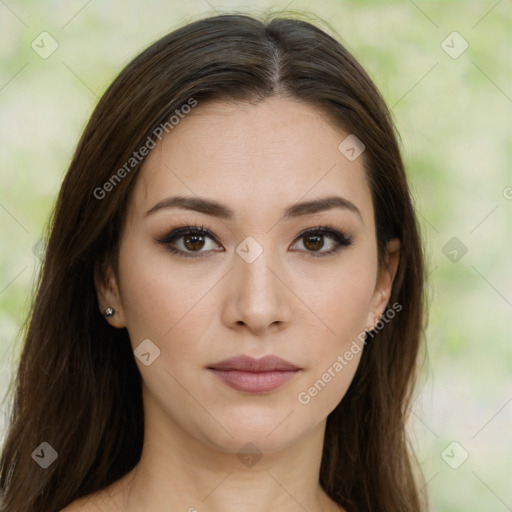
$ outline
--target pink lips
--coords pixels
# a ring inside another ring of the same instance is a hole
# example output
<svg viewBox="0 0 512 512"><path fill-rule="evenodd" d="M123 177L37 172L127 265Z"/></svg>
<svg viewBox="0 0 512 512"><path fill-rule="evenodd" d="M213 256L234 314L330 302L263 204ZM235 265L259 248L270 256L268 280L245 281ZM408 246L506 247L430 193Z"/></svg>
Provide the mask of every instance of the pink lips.
<svg viewBox="0 0 512 512"><path fill-rule="evenodd" d="M209 366L208 369L214 373L227 385L237 390L253 393L263 393L272 391L280 387L289 381L299 373L301 369L291 363L276 356L269 355L259 359L255 359L247 356L240 356L227 359Z"/></svg>

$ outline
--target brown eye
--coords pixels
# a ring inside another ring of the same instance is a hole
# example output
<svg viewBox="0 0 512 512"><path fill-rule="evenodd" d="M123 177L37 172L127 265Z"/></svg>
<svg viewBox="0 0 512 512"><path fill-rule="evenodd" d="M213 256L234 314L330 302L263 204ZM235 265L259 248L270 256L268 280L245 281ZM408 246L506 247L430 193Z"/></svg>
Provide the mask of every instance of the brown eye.
<svg viewBox="0 0 512 512"><path fill-rule="evenodd" d="M186 226L172 231L160 239L155 239L158 243L164 245L169 252L186 257L201 257L209 255L212 251L217 252L224 250L217 241L214 235L208 230L202 227L192 226ZM298 249L312 256L318 257L331 255L335 253L342 247L349 247L352 243L352 238L337 230L326 226L319 226L321 227L312 228L300 234L296 239L296 243L302 242L304 249ZM325 238L329 240L327 244L327 250L323 250L326 246ZM208 248L208 242L212 245Z"/></svg>
<svg viewBox="0 0 512 512"><path fill-rule="evenodd" d="M341 232L333 228L326 226L321 226L314 228L312 228L300 234L297 238L297 242L302 242L305 251L309 256L320 257L333 254L343 247L347 247L352 245L352 237L348 236ZM329 240L326 250L322 250L325 246L325 239Z"/></svg>
<svg viewBox="0 0 512 512"><path fill-rule="evenodd" d="M205 244L204 236L200 235L193 234L193 235L183 237L184 242L183 243L186 248L191 251L197 251L202 249Z"/></svg>
<svg viewBox="0 0 512 512"><path fill-rule="evenodd" d="M186 257L201 257L205 256L212 251L219 251L220 246L211 232L203 227L191 226L187 226L176 229L166 235L160 239L156 239L157 242L165 246L168 251L175 254Z"/></svg>
<svg viewBox="0 0 512 512"><path fill-rule="evenodd" d="M324 243L323 238L322 236L314 235L309 235L304 237L304 246L309 250L313 251L317 251L321 249L323 247Z"/></svg>

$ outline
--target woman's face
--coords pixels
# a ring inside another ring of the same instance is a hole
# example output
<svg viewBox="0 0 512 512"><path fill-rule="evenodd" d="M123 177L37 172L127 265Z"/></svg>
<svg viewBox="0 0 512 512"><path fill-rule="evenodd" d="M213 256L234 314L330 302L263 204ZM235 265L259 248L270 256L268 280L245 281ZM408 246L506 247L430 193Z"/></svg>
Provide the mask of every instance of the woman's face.
<svg viewBox="0 0 512 512"><path fill-rule="evenodd" d="M107 286L98 285L100 305L117 309L109 323L128 330L142 377L146 426L154 423L227 452L235 452L249 442L267 453L289 446L319 427L343 397L359 364L364 330L373 326L387 303L398 259L395 244L386 268L378 269L374 213L362 155L356 159L344 139L349 135L328 124L312 106L276 97L257 104L212 102L200 104L150 151L135 183L120 244L118 276L108 273ZM291 363L290 369L270 361L267 366L244 366L243 361L221 362L240 355L256 359L271 355Z"/></svg>

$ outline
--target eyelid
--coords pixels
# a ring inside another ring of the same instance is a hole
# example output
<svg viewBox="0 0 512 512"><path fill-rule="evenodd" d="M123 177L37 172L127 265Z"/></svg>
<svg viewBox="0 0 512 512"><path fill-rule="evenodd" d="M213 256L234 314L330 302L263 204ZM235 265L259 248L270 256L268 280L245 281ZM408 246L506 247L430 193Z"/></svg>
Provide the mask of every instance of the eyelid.
<svg viewBox="0 0 512 512"><path fill-rule="evenodd" d="M187 234L197 234L201 236L207 236L213 239L216 243L220 245L219 241L218 241L216 236L209 230L203 226L186 225L173 229L166 234L162 237L155 240L162 243L169 243L174 240L179 238Z"/></svg>
<svg viewBox="0 0 512 512"><path fill-rule="evenodd" d="M221 245L216 236L209 230L202 225L201 226L193 225L186 225L173 229L162 237L154 239L156 242L165 246L168 251L183 257L200 258L207 256L212 251L201 251L197 252L189 251L184 251L171 246L171 243L189 234L194 234L210 238L218 245ZM220 252L219 250L214 252Z"/></svg>
<svg viewBox="0 0 512 512"><path fill-rule="evenodd" d="M171 246L171 243L189 234L195 234L206 237L211 238L217 245L222 246L215 235L208 229L203 226L191 225L187 225L173 229L164 236L154 239L158 243L167 246L166 248L172 253L185 257L199 258L206 256L213 251L216 252L222 252L217 250L199 251L184 251ZM336 253L343 248L352 245L353 241L353 237L346 234L341 230L329 225L319 225L302 230L294 239L292 246L305 237L316 234L330 238L336 242L336 247L328 251L314 251L294 250L294 252L304 252L308 255L314 257L321 257Z"/></svg>
<svg viewBox="0 0 512 512"><path fill-rule="evenodd" d="M304 237L319 233L322 236L326 236L335 241L337 245L332 249L328 251L299 251L304 252L309 256L314 257L320 257L327 256L338 253L341 249L349 247L353 244L353 237L347 234L343 231L332 226L323 224L325 225L319 225L304 230L296 237L293 245Z"/></svg>

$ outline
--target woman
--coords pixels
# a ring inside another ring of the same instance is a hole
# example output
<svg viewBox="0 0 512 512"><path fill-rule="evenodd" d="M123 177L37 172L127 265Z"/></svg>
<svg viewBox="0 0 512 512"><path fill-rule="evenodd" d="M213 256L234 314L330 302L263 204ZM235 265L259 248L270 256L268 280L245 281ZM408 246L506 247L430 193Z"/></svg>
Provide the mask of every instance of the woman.
<svg viewBox="0 0 512 512"><path fill-rule="evenodd" d="M83 134L59 194L44 263L18 370L12 419L1 458L2 511L243 511L421 511L424 507L407 447L405 427L423 321L423 260L417 224L389 111L367 74L341 44L312 24L295 19L277 18L263 21L244 15L220 15L193 22L163 37L131 62L103 95Z"/></svg>

